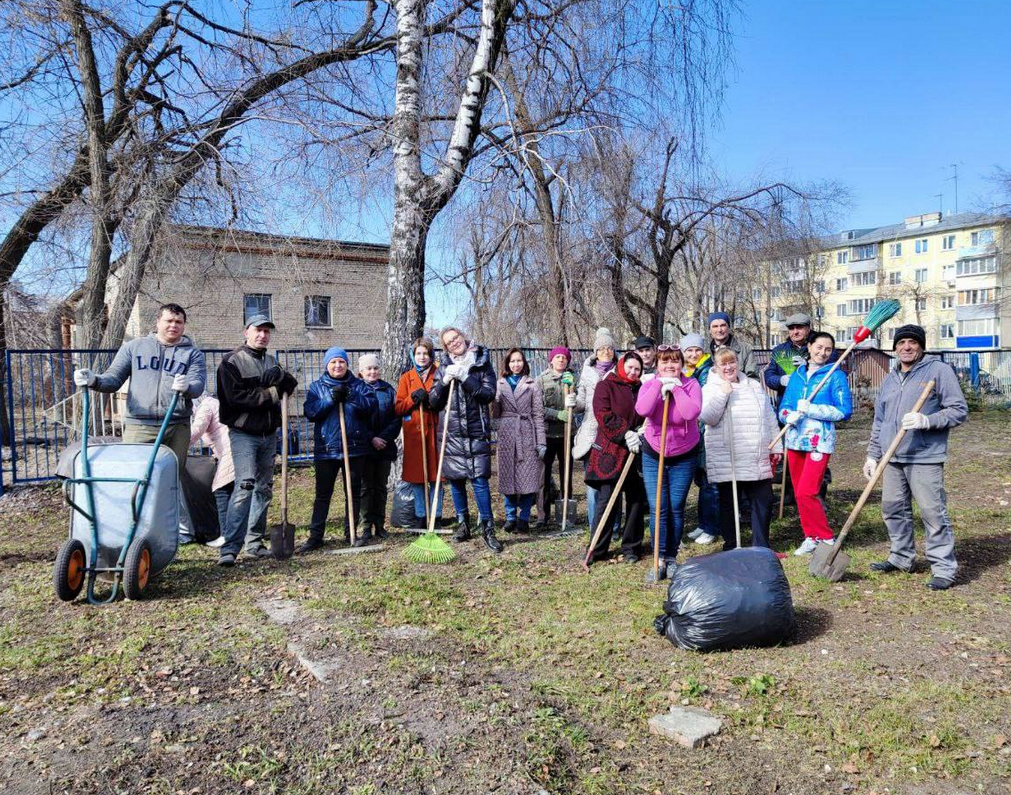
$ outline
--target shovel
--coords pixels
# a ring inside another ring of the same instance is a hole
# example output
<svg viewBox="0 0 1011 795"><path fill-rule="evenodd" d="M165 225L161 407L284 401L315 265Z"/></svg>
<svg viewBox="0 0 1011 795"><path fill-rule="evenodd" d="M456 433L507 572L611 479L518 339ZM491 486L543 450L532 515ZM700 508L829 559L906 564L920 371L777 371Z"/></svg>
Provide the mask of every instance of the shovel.
<svg viewBox="0 0 1011 795"><path fill-rule="evenodd" d="M571 473L571 413L572 409L567 407L566 412L563 453L564 457L563 462L563 495L561 503L561 531L565 532L570 510L574 507L569 497ZM563 394L567 398L571 389L566 384L563 388ZM549 482L551 473L546 473Z"/></svg>
<svg viewBox="0 0 1011 795"><path fill-rule="evenodd" d="M282 422L281 503L281 524L271 526L270 535L270 548L272 556L279 561L289 558L293 554L295 537L295 526L288 522L287 509L288 481L288 445L289 441L288 432L289 423L288 396L284 395L281 402Z"/></svg>
<svg viewBox="0 0 1011 795"><path fill-rule="evenodd" d="M849 556L841 552L842 544L855 522L871 493L904 437L906 430L901 428L880 460L872 476L846 521L844 526L833 545L819 544L812 555L809 571L812 576L827 579L833 583L841 580L850 562ZM912 410L914 413L919 412L936 383L932 379L925 386Z"/></svg>

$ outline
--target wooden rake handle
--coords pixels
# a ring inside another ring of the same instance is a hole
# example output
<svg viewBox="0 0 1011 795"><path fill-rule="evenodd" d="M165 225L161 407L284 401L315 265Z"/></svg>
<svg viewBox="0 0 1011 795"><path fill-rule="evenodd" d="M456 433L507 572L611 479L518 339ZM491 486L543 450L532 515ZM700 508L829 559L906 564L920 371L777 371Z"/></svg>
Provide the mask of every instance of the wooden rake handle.
<svg viewBox="0 0 1011 795"><path fill-rule="evenodd" d="M289 418L288 395L281 395L282 434L281 449L281 519L282 525L287 525L288 469L289 442L288 438L289 428Z"/></svg>
<svg viewBox="0 0 1011 795"><path fill-rule="evenodd" d="M419 405L420 428L424 485L423 489L426 526L427 527L430 521L429 498L428 463L427 458L427 444L425 428L426 419L423 405Z"/></svg>
<svg viewBox="0 0 1011 795"><path fill-rule="evenodd" d="M905 435L907 429L901 428L900 429L880 460L871 478L864 489L856 504L850 513L840 533L836 539L833 550L826 562L826 566L831 566L838 554L846 537L854 525L870 494L877 483ZM935 380L930 380L926 384L912 410L914 413L919 412L935 385Z"/></svg>
<svg viewBox="0 0 1011 795"><path fill-rule="evenodd" d="M594 550L609 519L615 503L621 491L624 482L635 460L635 455L629 450L629 454L603 514L593 537L583 565L588 571L591 558Z"/></svg>
<svg viewBox="0 0 1011 795"><path fill-rule="evenodd" d="M666 444L668 425L668 414L670 402L670 392L663 399L663 413L661 427L661 434L658 467L657 483L655 493L654 542L653 559L654 584L659 582L659 541L660 533L661 501L663 494L663 482Z"/></svg>
<svg viewBox="0 0 1011 795"><path fill-rule="evenodd" d="M571 415L572 409L566 406L566 415L563 452L564 457L563 462L563 496L562 519L561 527L563 532L566 528L569 494L569 485L571 470ZM570 387L567 385L563 385L563 394L567 398L570 393ZM545 472L546 482L550 481L550 472Z"/></svg>
<svg viewBox="0 0 1011 795"><path fill-rule="evenodd" d="M352 480L350 470L351 463L349 454L344 409L345 403L341 402L337 406L338 410L342 444L344 476L350 537L352 545L357 541L356 526L352 489Z"/></svg>
<svg viewBox="0 0 1011 795"><path fill-rule="evenodd" d="M446 414L438 462L435 482L436 484L436 495L438 495L438 485L441 481L441 476L447 443L449 422L448 416L451 408L456 379L450 381L448 395L446 405ZM430 513L429 519L428 532L433 533L435 524L436 512L433 504L433 509Z"/></svg>

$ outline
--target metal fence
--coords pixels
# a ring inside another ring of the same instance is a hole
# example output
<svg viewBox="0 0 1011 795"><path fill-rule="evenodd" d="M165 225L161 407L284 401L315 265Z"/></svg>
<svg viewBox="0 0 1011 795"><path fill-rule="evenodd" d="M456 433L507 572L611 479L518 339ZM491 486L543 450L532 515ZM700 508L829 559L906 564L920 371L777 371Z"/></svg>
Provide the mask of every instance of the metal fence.
<svg viewBox="0 0 1011 795"><path fill-rule="evenodd" d="M81 399L72 379L74 368L87 367L99 373L108 367L115 352L107 350L11 350L6 352L6 382L3 386L10 434L3 451L3 474L9 484L54 480L60 454L78 438L81 421ZM938 354L956 370L967 394L981 406L1011 407L1011 350L997 351L945 351ZM280 364L300 381L292 403L290 461L308 461L312 458L313 426L301 412L306 387L324 371L323 350L275 351ZM890 354L874 349L855 351L847 363L848 377L858 411L871 406L892 362ZM122 433L123 393L98 396L89 423L90 435L119 437ZM216 370L226 350L205 350L208 393L216 393ZM549 348L525 348L532 372L537 373L547 367ZM489 349L497 373L500 369L507 348ZM572 348L575 370L593 351ZM760 369L768 365L770 350L755 350L756 361ZM376 350L348 350L354 369L360 356Z"/></svg>

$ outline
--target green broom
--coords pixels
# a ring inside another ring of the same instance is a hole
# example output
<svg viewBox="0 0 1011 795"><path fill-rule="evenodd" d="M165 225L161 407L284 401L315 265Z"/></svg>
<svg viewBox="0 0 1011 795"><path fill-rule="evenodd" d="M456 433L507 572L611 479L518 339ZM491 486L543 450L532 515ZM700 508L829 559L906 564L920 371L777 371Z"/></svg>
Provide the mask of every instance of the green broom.
<svg viewBox="0 0 1011 795"><path fill-rule="evenodd" d="M831 376L859 343L864 341L887 321L896 315L901 307L900 301L893 299L878 302L866 316L863 323L854 334L853 340L826 375L815 387L807 400L813 400L820 390L829 380ZM785 434L790 426L786 425L767 448L772 450Z"/></svg>
<svg viewBox="0 0 1011 795"><path fill-rule="evenodd" d="M427 532L405 548L403 554L407 559L417 563L431 563L435 564L448 563L456 557L455 551L435 532L436 510L434 504L428 512L428 525ZM447 420L444 427L435 482L438 495L438 486L440 482L447 441L449 424ZM456 380L450 382L447 403L447 414L452 403L453 393ZM423 461L427 461L427 445L423 443ZM428 489L426 464L426 478L425 488ZM426 493L426 508L428 505L428 498Z"/></svg>
<svg viewBox="0 0 1011 795"><path fill-rule="evenodd" d="M793 362L793 356L784 351L779 351L772 356L773 360L780 368L784 374L792 375L797 369Z"/></svg>

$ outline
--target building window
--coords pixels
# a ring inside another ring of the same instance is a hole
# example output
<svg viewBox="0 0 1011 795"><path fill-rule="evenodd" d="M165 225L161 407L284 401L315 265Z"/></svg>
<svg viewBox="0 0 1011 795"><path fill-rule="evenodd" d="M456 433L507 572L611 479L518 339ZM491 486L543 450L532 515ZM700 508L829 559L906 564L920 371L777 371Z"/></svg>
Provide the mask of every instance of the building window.
<svg viewBox="0 0 1011 795"><path fill-rule="evenodd" d="M865 314L871 310L875 303L875 299L870 298L868 299L857 299L849 301L848 310L848 314L859 315Z"/></svg>
<svg viewBox="0 0 1011 795"><path fill-rule="evenodd" d="M305 310L305 323L306 327L319 327L328 328L332 326L331 317L331 300L329 296L306 296L304 304Z"/></svg>
<svg viewBox="0 0 1011 795"><path fill-rule="evenodd" d="M806 280L802 279L800 280L788 281L784 283L783 288L787 293L801 293L805 291L806 284Z"/></svg>
<svg viewBox="0 0 1011 795"><path fill-rule="evenodd" d="M836 281L836 291L841 292L848 290L848 278L837 278Z"/></svg>
<svg viewBox="0 0 1011 795"><path fill-rule="evenodd" d="M994 242L994 229L985 229L983 230L975 231L971 233L971 245L973 246L988 245Z"/></svg>
<svg viewBox="0 0 1011 795"><path fill-rule="evenodd" d="M858 287L863 286L872 286L876 284L876 272L872 271L870 272L860 273L852 275L853 285Z"/></svg>
<svg viewBox="0 0 1011 795"><path fill-rule="evenodd" d="M952 295L945 295L941 297L941 302L940 306L941 310L949 310L954 308L955 297Z"/></svg>
<svg viewBox="0 0 1011 795"><path fill-rule="evenodd" d="M824 310L821 306L815 307L815 318L819 320L824 319Z"/></svg>
<svg viewBox="0 0 1011 795"><path fill-rule="evenodd" d="M837 264L844 264L848 263L849 257L849 251L842 251L837 253Z"/></svg>
<svg viewBox="0 0 1011 795"><path fill-rule="evenodd" d="M887 329L887 340L894 342L894 338L897 330L895 327L890 327L892 328Z"/></svg>
<svg viewBox="0 0 1011 795"><path fill-rule="evenodd" d="M992 303L996 302L999 296L999 288L985 288L981 289L961 290L957 292L958 300L958 306L966 306Z"/></svg>
<svg viewBox="0 0 1011 795"><path fill-rule="evenodd" d="M781 288L778 286L773 286L770 291L770 298L776 298L780 297L781 292Z"/></svg>
<svg viewBox="0 0 1011 795"><path fill-rule="evenodd" d="M928 278L928 268L921 268L915 270L915 283L926 283Z"/></svg>
<svg viewBox="0 0 1011 795"><path fill-rule="evenodd" d="M962 320L957 323L959 337L976 336L991 336L997 334L998 318L987 318L983 319Z"/></svg>
<svg viewBox="0 0 1011 795"><path fill-rule="evenodd" d="M916 300L915 311L921 312L926 311L927 307L927 298L917 298Z"/></svg>
<svg viewBox="0 0 1011 795"><path fill-rule="evenodd" d="M877 244L867 244L865 245L854 247L853 261L858 261L872 259L877 256Z"/></svg>
<svg viewBox="0 0 1011 795"><path fill-rule="evenodd" d="M844 343L852 342L854 335L858 328L859 327L850 327L838 329L837 335L839 342L846 342Z"/></svg>
<svg viewBox="0 0 1011 795"><path fill-rule="evenodd" d="M893 258L902 256L902 243L893 243L889 245L889 256Z"/></svg>
<svg viewBox="0 0 1011 795"><path fill-rule="evenodd" d="M940 339L950 339L954 338L954 323L942 323L939 327L939 335Z"/></svg>
<svg viewBox="0 0 1011 795"><path fill-rule="evenodd" d="M997 259L995 255L987 257L965 260L959 260L956 264L956 272L958 276L965 276L992 273L996 273L997 267Z"/></svg>
<svg viewBox="0 0 1011 795"><path fill-rule="evenodd" d="M924 253L928 252L928 239L917 239L915 243L915 251L917 254Z"/></svg>
<svg viewBox="0 0 1011 795"><path fill-rule="evenodd" d="M248 322L250 318L256 315L265 315L268 319L272 320L271 307L271 294L266 294L254 293L254 294L244 294L244 323Z"/></svg>
<svg viewBox="0 0 1011 795"><path fill-rule="evenodd" d="M901 284L902 280L902 275L901 271L894 271L889 273L889 285L896 285Z"/></svg>
<svg viewBox="0 0 1011 795"><path fill-rule="evenodd" d="M842 317L847 316L847 303L841 303L837 305L837 316Z"/></svg>
<svg viewBox="0 0 1011 795"><path fill-rule="evenodd" d="M942 250L950 250L954 249L955 245L955 235L947 235L942 238Z"/></svg>
<svg viewBox="0 0 1011 795"><path fill-rule="evenodd" d="M761 299L761 292L760 288L753 288L752 293L752 300L757 301Z"/></svg>

